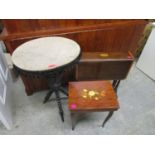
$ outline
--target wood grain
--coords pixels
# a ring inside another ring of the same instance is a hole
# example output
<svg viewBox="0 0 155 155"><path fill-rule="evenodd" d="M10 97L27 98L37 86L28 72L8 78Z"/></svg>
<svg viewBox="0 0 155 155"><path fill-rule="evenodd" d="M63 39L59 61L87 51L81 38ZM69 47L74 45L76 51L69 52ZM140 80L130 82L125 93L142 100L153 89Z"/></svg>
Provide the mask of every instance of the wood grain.
<svg viewBox="0 0 155 155"><path fill-rule="evenodd" d="M6 46L8 52L12 54L15 49L20 45L25 42L33 39L41 37L54 36L61 36L69 38L75 40L81 46L82 52L91 52L89 53L97 52L112 53L108 60L114 59L116 62L110 61L102 63L94 64L90 64L86 66L90 68L92 67L95 68L93 74L99 73L97 79L104 78L102 79L107 79L125 78L129 70L131 65L131 61L124 61L125 65L121 62L116 60L118 57L119 61L120 59L118 55L125 57L130 50L135 57L136 53L136 49L144 28L148 21L144 20L133 20L129 19L129 20L97 19L53 19L49 20L41 19L20 19L22 20L16 19L4 19L2 20L4 27L3 31L0 36L0 37L4 42ZM37 91L47 89L46 81L41 79L37 79L29 77L22 77L26 88L27 94L31 94ZM75 79L75 75L71 77L70 75L73 75L73 71L72 73L68 73L68 77L66 74L64 77L64 81L69 81ZM108 73L104 68L111 70L111 73ZM81 65L84 67L86 62L82 62ZM101 68L103 72L104 70L104 74L100 74ZM80 69L80 73L84 71L84 69ZM114 54L116 59L113 58ZM99 66L99 70L97 69Z"/></svg>
<svg viewBox="0 0 155 155"><path fill-rule="evenodd" d="M126 78L126 77L133 62L134 58L134 57L129 55L129 53L125 52L117 52L119 53L113 52L83 52L82 55L80 62L76 67L76 80L80 81L95 80L118 80L118 79L120 80ZM104 57L100 56L103 55ZM106 57L104 56L105 54L106 56Z"/></svg>
<svg viewBox="0 0 155 155"><path fill-rule="evenodd" d="M87 81L85 82L70 82L69 85L69 97L68 106L71 111L101 111L112 110L116 110L119 108L119 104L118 103L117 98L110 82L108 81ZM82 97L82 93L83 89L93 90L102 91L104 90L105 92L105 96L102 98L98 100L88 99L86 99ZM76 108L73 109L72 106L72 104L76 105Z"/></svg>
<svg viewBox="0 0 155 155"><path fill-rule="evenodd" d="M56 20L44 21L40 20L36 21L30 20L25 21L19 20L4 20L5 26L5 30L7 30L3 36L3 40L5 40L6 45L8 48L10 53L12 53L16 47L27 41L40 37L52 36L53 35L59 36L63 36L74 40L79 43L83 51L96 52L100 51L104 52L108 51L111 52L127 51L131 51L135 54L136 47L141 34L147 22L143 20L85 20L66 20L68 21L62 20L57 20L60 22L56 22ZM34 23L38 23L39 25L34 29ZM24 23L28 23L25 26ZM41 25L40 23L45 23ZM51 25L47 24L51 23ZM26 28L19 28L24 27Z"/></svg>

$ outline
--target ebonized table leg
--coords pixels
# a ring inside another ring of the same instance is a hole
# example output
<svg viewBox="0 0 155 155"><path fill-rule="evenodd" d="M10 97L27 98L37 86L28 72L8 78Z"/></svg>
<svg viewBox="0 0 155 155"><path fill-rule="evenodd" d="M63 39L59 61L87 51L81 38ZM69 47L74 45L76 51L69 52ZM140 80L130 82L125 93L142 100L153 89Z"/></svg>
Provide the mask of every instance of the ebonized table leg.
<svg viewBox="0 0 155 155"><path fill-rule="evenodd" d="M112 116L114 111L110 111L108 115L104 121L102 125L103 128L105 124Z"/></svg>
<svg viewBox="0 0 155 155"><path fill-rule="evenodd" d="M74 117L75 114L71 112L71 118L72 126L72 130L76 129L75 128L76 121Z"/></svg>
<svg viewBox="0 0 155 155"><path fill-rule="evenodd" d="M113 80L112 86L115 87L115 86L117 82L117 80Z"/></svg>
<svg viewBox="0 0 155 155"><path fill-rule="evenodd" d="M118 87L120 83L120 80L113 80L113 83L112 84L115 91L116 93L118 88Z"/></svg>
<svg viewBox="0 0 155 155"><path fill-rule="evenodd" d="M56 89L55 93L58 105L59 111L60 116L62 121L64 122L64 116L61 102L61 99L58 91Z"/></svg>
<svg viewBox="0 0 155 155"><path fill-rule="evenodd" d="M79 111L81 112L70 112L71 114L71 120L72 126L72 130L74 130L76 125L79 121L79 120L83 119L84 116L85 118L86 112L83 112Z"/></svg>
<svg viewBox="0 0 155 155"><path fill-rule="evenodd" d="M68 96L68 92L62 87L60 87L59 90L64 94L67 96Z"/></svg>
<svg viewBox="0 0 155 155"><path fill-rule="evenodd" d="M45 97L44 102L43 100L44 105L49 99L53 92L53 90L50 90Z"/></svg>
<svg viewBox="0 0 155 155"><path fill-rule="evenodd" d="M49 99L53 92L54 94L55 92L56 97L57 105L58 103L59 113L62 121L64 122L64 114L61 102L62 101L60 100L65 98L61 98L59 92L60 91L64 93L65 95L69 95L68 94L61 86L61 80L63 75L63 71L59 71L61 72L58 72L54 74L52 74L47 77L50 89L45 98L43 103L46 103Z"/></svg>

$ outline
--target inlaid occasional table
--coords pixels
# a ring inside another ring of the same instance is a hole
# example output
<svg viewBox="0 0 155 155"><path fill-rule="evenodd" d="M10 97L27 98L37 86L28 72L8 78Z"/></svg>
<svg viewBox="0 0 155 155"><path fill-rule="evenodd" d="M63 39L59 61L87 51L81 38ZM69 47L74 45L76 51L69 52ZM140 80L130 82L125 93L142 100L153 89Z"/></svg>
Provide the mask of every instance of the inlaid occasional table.
<svg viewBox="0 0 155 155"><path fill-rule="evenodd" d="M82 113L91 112L99 112L108 111L109 113L102 125L103 128L105 124L109 119L110 119L113 114L114 111L118 110L119 106L119 104L117 100L117 97L113 88L110 82L108 81L83 81L81 82L70 82L69 85L69 97L68 106L71 113L72 125L72 130L74 130L77 116L84 114Z"/></svg>
<svg viewBox="0 0 155 155"><path fill-rule="evenodd" d="M81 54L80 47L75 41L62 37L45 37L43 38L35 39L27 42L21 45L13 52L12 59L14 66L20 74L27 76L32 76L44 77L48 79L48 81L50 89L46 96L44 100L44 103L48 101L53 92L55 93L57 102L58 104L59 111L62 121L64 121L64 116L62 107L61 102L61 98L59 94L59 90L60 91L66 95L69 95L61 85L62 77L64 72L78 62Z"/></svg>

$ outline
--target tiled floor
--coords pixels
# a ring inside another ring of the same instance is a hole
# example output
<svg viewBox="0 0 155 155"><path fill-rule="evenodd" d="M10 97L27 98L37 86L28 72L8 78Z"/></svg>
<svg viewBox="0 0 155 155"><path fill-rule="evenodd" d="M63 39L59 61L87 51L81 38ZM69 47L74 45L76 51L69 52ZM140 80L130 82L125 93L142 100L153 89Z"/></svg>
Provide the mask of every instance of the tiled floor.
<svg viewBox="0 0 155 155"><path fill-rule="evenodd" d="M61 122L56 103L54 101L53 103L49 102L46 104L42 104L43 99L46 93L47 92L40 92L35 94L31 96L26 96L24 91L24 87L20 79L19 79L14 83L13 100L14 107L13 112L14 126L12 130L8 131L5 128L1 123L0 126L0 134L62 134L88 134L90 135L95 134L99 135L100 134L155 134L155 82L150 79L134 66L133 67L129 74L127 79L122 81L118 90L118 99L120 103L120 109L116 112L114 114L110 121L106 124L104 128L101 128L102 121L106 116L108 114L103 112L99 113L94 113L88 115L76 125L75 131L72 131L71 128L70 114L67 108L67 101L64 101L63 106L65 114L65 122L63 123Z"/></svg>

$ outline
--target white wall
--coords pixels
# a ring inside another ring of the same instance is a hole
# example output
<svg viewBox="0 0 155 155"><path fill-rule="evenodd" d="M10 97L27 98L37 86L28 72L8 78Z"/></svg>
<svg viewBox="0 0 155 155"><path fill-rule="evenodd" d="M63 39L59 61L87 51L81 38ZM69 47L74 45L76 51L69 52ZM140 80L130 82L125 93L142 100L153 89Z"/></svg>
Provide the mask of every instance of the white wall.
<svg viewBox="0 0 155 155"><path fill-rule="evenodd" d="M140 57L137 64L137 67L152 79L155 80L155 25L154 25L151 33L144 48Z"/></svg>

